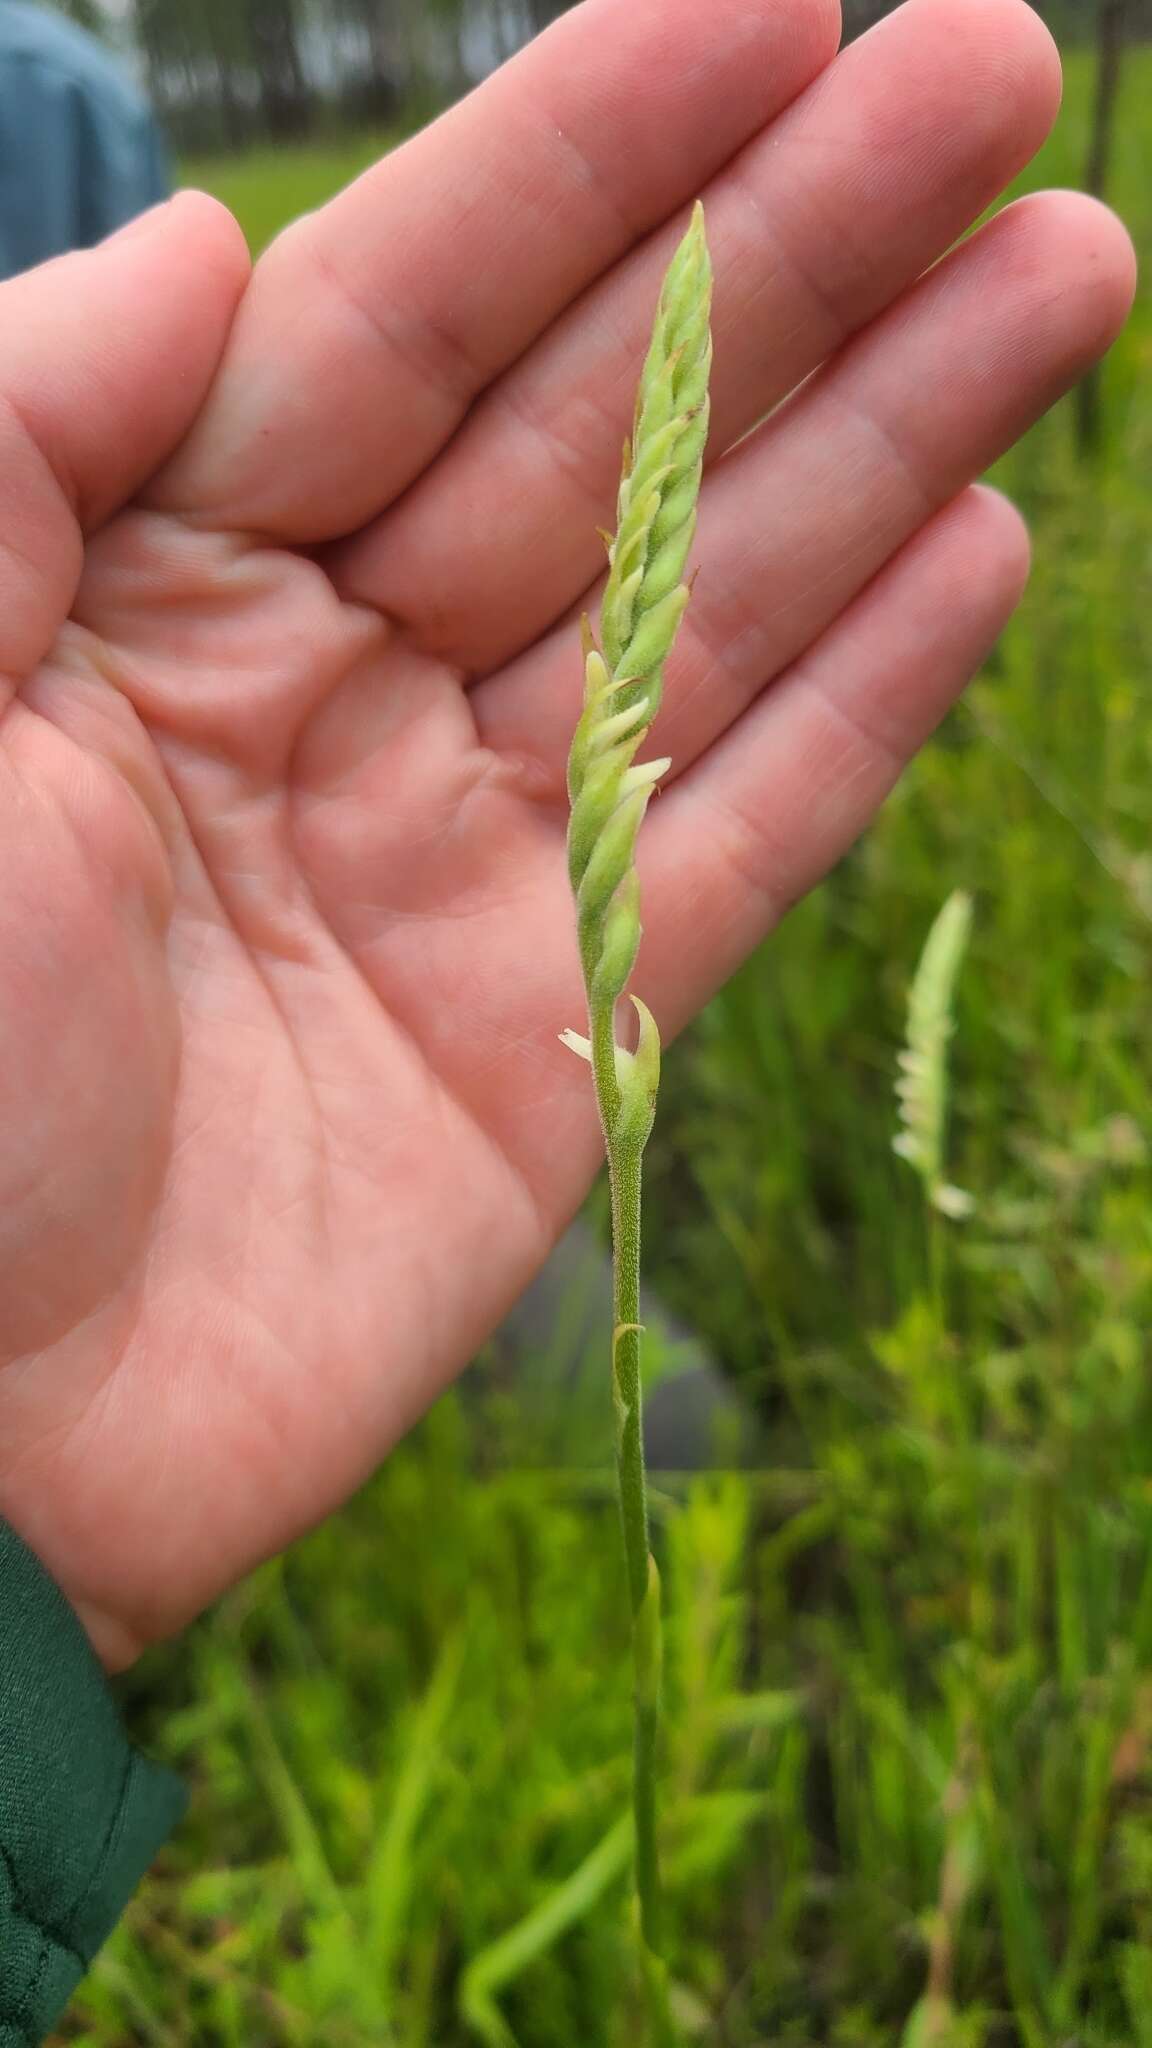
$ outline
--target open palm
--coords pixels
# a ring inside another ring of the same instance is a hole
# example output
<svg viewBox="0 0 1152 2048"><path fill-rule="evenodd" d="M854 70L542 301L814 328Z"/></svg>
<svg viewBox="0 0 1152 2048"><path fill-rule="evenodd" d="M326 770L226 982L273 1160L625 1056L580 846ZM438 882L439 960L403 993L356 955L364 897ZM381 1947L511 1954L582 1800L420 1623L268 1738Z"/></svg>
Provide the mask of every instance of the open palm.
<svg viewBox="0 0 1152 2048"><path fill-rule="evenodd" d="M468 102L278 242L251 275L234 225L208 200L187 197L111 243L4 287L0 614L8 703L0 733L0 1114L0 1506L54 1570L111 1663L187 1619L229 1581L342 1499L464 1362L529 1279L584 1193L599 1150L588 1076L556 1041L581 1008L564 873L564 757L581 681L572 615L594 595L599 541L656 287L687 201L703 192L717 272L714 454L702 498L696 598L670 673L658 744L676 763L643 837L646 936L639 979L666 1032L675 1030L854 836L985 652L1020 594L1027 548L1011 508L969 483L1112 339L1132 289L1129 246L1110 215L1069 194L1025 201L923 276L1031 154L1051 122L1059 89L1051 43L1020 0L917 0L833 63L836 28L824 0L588 0Z"/></svg>

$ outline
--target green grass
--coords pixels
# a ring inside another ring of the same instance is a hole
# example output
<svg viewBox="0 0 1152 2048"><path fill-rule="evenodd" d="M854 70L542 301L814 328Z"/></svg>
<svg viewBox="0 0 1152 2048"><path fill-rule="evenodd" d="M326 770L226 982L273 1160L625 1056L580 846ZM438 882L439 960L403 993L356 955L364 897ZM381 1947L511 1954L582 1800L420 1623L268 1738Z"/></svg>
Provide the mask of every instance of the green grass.
<svg viewBox="0 0 1152 2048"><path fill-rule="evenodd" d="M181 165L182 183L212 193L232 210L244 229L253 252L258 254L284 226L300 215L320 205L378 160L400 137L381 131L289 149L262 147L234 156L191 158Z"/></svg>
<svg viewBox="0 0 1152 2048"><path fill-rule="evenodd" d="M1152 2048L1152 1137L1148 1119L1152 966L1152 386L1152 315L1147 292L1106 374L1107 448L1091 471L1077 466L1064 407L1002 466L1037 533L1033 591L987 672L858 850L747 968L669 1060L652 1160L647 1269L700 1325L764 1416L768 1448L757 1478L706 1477L657 1501L670 1613L668 1848L672 1962L687 2036L745 2048ZM598 1468L532 1469L530 1421L507 1402L442 1406L354 1506L133 1678L130 1702L142 1726L194 1784L194 1812L75 2005L64 2038L89 2044L365 2044L611 2048L637 2039L620 1828L628 1797L628 1678L606 1400ZM976 900L954 1038L950 1176L977 1198L970 1221L948 1226L942 1287L931 1285L919 1186L891 1149L895 1066L909 978L930 921L953 886ZM1132 82L1115 194L1144 251L1152 253L1152 53ZM286 193L252 160L234 173L253 240L356 166L329 158ZM1086 67L1078 65L1061 129L1032 181L1073 182L1082 156Z"/></svg>

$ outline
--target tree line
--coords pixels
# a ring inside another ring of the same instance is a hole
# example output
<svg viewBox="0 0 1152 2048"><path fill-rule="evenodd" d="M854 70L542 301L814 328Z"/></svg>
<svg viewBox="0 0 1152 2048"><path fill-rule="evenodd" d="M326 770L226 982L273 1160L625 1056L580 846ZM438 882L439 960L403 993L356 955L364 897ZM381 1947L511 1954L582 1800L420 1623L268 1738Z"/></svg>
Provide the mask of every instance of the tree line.
<svg viewBox="0 0 1152 2048"><path fill-rule="evenodd" d="M569 0L129 0L127 13L105 0L50 0L86 28L125 48L141 65L151 98L179 148L242 147L257 140L296 138L327 121L416 124L464 90L562 13Z"/></svg>
<svg viewBox="0 0 1152 2048"><path fill-rule="evenodd" d="M109 10L106 0L54 0L87 28L132 44L154 102L179 148L239 148L261 139L292 140L327 122L416 125L505 58L562 12L570 0L131 0L126 18ZM1115 70L1117 47L1134 34L1152 34L1152 0L1039 0L1040 10L1063 40L1099 39L1104 62ZM846 34L857 35L890 9L896 0L844 0Z"/></svg>

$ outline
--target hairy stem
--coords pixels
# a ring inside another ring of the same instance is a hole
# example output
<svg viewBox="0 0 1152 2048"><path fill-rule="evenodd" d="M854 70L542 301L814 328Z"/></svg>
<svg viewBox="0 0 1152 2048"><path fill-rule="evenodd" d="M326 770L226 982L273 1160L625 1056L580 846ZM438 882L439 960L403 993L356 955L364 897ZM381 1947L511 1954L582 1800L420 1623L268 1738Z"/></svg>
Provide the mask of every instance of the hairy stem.
<svg viewBox="0 0 1152 2048"><path fill-rule="evenodd" d="M615 1416L616 1464L632 1627L635 1695L634 1786L637 1891L643 1937L652 1954L661 1954L661 1893L656 1835L656 1779L660 1697L661 1635L659 1575L650 1550L643 1431L639 1304L643 1145L616 1137L619 1100L615 1063L614 1004L605 1001L591 1006L590 1021L593 1072L606 1142L612 1209L613 1281L612 1381Z"/></svg>
<svg viewBox="0 0 1152 2048"><path fill-rule="evenodd" d="M614 1295L613 1382L616 1416L616 1447L631 1610L634 1621L643 1606L648 1590L649 1540L642 1426L642 1397L640 1368L639 1290L642 1157L638 1148L613 1146L608 1157L612 1200Z"/></svg>
<svg viewBox="0 0 1152 2048"><path fill-rule="evenodd" d="M639 1308L642 1146L608 1141L613 1228L613 1390L616 1426L616 1463L631 1616L634 1682L633 1798L635 1835L635 1875L641 1934L647 1952L644 1973L655 2043L661 2048L673 2040L664 1963L662 1891L657 1838L657 1781L663 1644L659 1572L650 1548L644 1450Z"/></svg>

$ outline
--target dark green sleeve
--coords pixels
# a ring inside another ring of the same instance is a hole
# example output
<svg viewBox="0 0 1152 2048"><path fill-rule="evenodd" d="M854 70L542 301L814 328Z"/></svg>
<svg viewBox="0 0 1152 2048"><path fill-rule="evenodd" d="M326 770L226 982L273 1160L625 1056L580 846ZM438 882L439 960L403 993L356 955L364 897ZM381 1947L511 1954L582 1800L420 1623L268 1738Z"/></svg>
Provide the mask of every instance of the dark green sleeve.
<svg viewBox="0 0 1152 2048"><path fill-rule="evenodd" d="M180 1782L130 1749L111 1693L79 1622L53 1582L15 1534L0 1521L0 2048L34 2048L54 2023L184 1806Z"/></svg>

